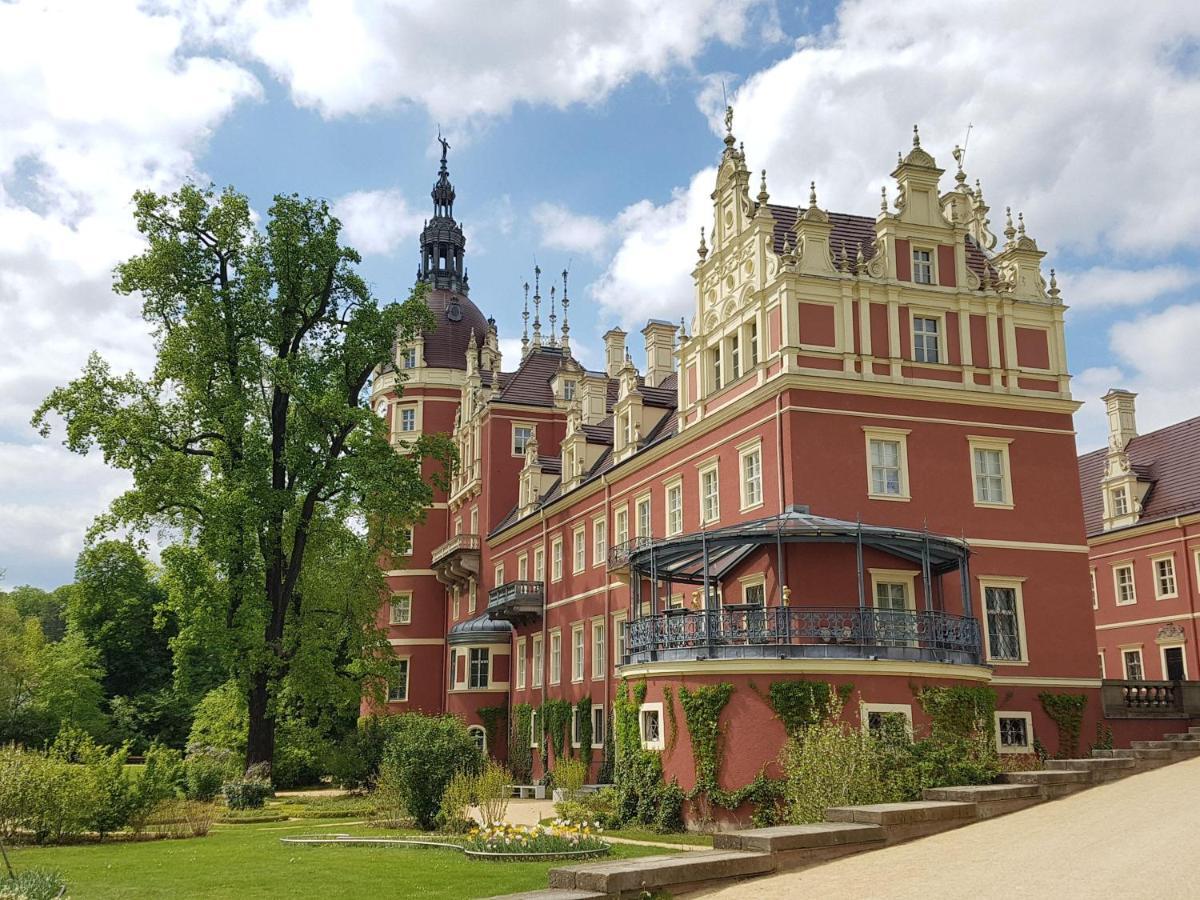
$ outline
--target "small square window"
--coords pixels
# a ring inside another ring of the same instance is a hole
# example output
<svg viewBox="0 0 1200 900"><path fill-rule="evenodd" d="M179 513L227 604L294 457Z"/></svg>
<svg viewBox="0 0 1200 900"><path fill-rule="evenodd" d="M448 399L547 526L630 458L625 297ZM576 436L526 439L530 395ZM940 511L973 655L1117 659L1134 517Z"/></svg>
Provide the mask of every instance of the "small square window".
<svg viewBox="0 0 1200 900"><path fill-rule="evenodd" d="M662 730L662 704L647 704L642 706L639 716L639 722L641 742L644 749L661 749L665 746Z"/></svg>
<svg viewBox="0 0 1200 900"><path fill-rule="evenodd" d="M522 425L513 425L513 448L512 452L514 456L525 456L527 446L534 435L534 430L532 426Z"/></svg>
<svg viewBox="0 0 1200 900"><path fill-rule="evenodd" d="M399 428L400 432L412 432L416 431L416 410L412 407L404 407L400 409Z"/></svg>
<svg viewBox="0 0 1200 900"><path fill-rule="evenodd" d="M394 594L389 603L389 625L403 625L411 623L411 615L412 593L407 593Z"/></svg>
<svg viewBox="0 0 1200 900"><path fill-rule="evenodd" d="M765 583L761 581L755 583L751 583L744 585L743 596L743 603L750 604L761 606L765 606Z"/></svg>
<svg viewBox="0 0 1200 900"><path fill-rule="evenodd" d="M997 749L1002 753L1017 753L1032 752L1031 719L1027 714L1017 715L1007 715L1003 713L997 713L996 722L996 731Z"/></svg>
<svg viewBox="0 0 1200 900"><path fill-rule="evenodd" d="M913 263L912 269L914 282L920 284L933 284L933 262L931 250L915 249L912 251Z"/></svg>

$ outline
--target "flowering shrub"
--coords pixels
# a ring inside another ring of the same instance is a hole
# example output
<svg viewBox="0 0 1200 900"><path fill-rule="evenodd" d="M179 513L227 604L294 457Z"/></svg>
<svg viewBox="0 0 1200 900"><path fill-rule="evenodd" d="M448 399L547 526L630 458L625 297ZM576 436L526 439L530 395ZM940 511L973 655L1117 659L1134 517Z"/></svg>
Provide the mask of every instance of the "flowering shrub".
<svg viewBox="0 0 1200 900"><path fill-rule="evenodd" d="M514 855L572 853L583 851L607 851L610 845L600 837L603 829L599 822L572 821L558 818L552 825L526 826L495 822L471 830L464 842L465 850L478 852Z"/></svg>

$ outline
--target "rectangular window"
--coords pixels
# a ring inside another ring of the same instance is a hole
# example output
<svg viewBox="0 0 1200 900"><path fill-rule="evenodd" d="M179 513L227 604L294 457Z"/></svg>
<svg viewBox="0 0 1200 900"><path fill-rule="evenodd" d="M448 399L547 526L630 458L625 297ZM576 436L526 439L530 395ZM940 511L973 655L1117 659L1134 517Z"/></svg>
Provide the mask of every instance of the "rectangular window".
<svg viewBox="0 0 1200 900"><path fill-rule="evenodd" d="M1002 753L1020 753L1032 751L1031 728L1031 719L1027 714L1019 715L1007 715L1003 713L997 713L996 727L998 750Z"/></svg>
<svg viewBox="0 0 1200 900"><path fill-rule="evenodd" d="M614 541L616 546L620 546L627 543L629 538L628 525L628 512L627 508L623 507L615 512Z"/></svg>
<svg viewBox="0 0 1200 900"><path fill-rule="evenodd" d="M1122 652L1125 679L1136 681L1144 680L1144 676L1142 660L1142 653L1140 649L1129 649Z"/></svg>
<svg viewBox="0 0 1200 900"><path fill-rule="evenodd" d="M477 607L477 587L475 582L473 579L468 582L468 612L474 614Z"/></svg>
<svg viewBox="0 0 1200 900"><path fill-rule="evenodd" d="M540 745L538 739L540 731L539 732L538 713L536 709L531 712L530 723L530 748L536 748Z"/></svg>
<svg viewBox="0 0 1200 900"><path fill-rule="evenodd" d="M449 656L449 684L453 687L459 686L457 661L458 657L456 649L451 648Z"/></svg>
<svg viewBox="0 0 1200 900"><path fill-rule="evenodd" d="M762 464L761 447L757 446L741 452L741 503L742 509L749 509L759 506L763 502L762 481Z"/></svg>
<svg viewBox="0 0 1200 900"><path fill-rule="evenodd" d="M648 495L638 499L636 503L636 537L651 537L651 497Z"/></svg>
<svg viewBox="0 0 1200 900"><path fill-rule="evenodd" d="M914 249L912 253L913 262L912 266L913 282L920 284L933 284L933 267L932 252L928 250Z"/></svg>
<svg viewBox="0 0 1200 900"><path fill-rule="evenodd" d="M1112 494L1113 516L1124 516L1128 514L1128 496L1125 487L1119 487L1112 490Z"/></svg>
<svg viewBox="0 0 1200 900"><path fill-rule="evenodd" d="M552 582L557 582L561 580L563 573L563 541L561 537L557 537L552 541L551 554L551 578Z"/></svg>
<svg viewBox="0 0 1200 900"><path fill-rule="evenodd" d="M389 682L388 697L388 702L406 702L408 697L409 677L409 658L396 659L394 664L393 679Z"/></svg>
<svg viewBox="0 0 1200 900"><path fill-rule="evenodd" d="M456 588L453 595L452 608L452 617L456 620L461 616L461 603L460 596Z"/></svg>
<svg viewBox="0 0 1200 900"><path fill-rule="evenodd" d="M719 503L719 480L717 467L715 465L700 472L701 522L706 524L718 521L720 516Z"/></svg>
<svg viewBox="0 0 1200 900"><path fill-rule="evenodd" d="M914 361L918 362L935 364L940 362L939 326L941 321L937 318L914 316L912 321Z"/></svg>
<svg viewBox="0 0 1200 900"><path fill-rule="evenodd" d="M1156 559L1154 563L1156 592L1156 599L1172 598L1178 596L1173 556Z"/></svg>
<svg viewBox="0 0 1200 900"><path fill-rule="evenodd" d="M714 392L722 388L722 368L721 351L719 346L710 349L710 362Z"/></svg>
<svg viewBox="0 0 1200 900"><path fill-rule="evenodd" d="M639 712L639 727L641 742L643 749L663 749L664 745L662 722L663 709L661 703L649 703L642 706Z"/></svg>
<svg viewBox="0 0 1200 900"><path fill-rule="evenodd" d="M749 341L748 339L749 361L750 367L757 366L759 359L758 332L757 323L752 322L748 327Z"/></svg>
<svg viewBox="0 0 1200 900"><path fill-rule="evenodd" d="M739 338L736 333L729 338L729 354L731 374L731 380L735 380L741 376L740 363L741 359Z"/></svg>
<svg viewBox="0 0 1200 900"><path fill-rule="evenodd" d="M586 535L586 530L584 524L579 524L573 531L573 573L579 573L583 572L586 566L586 554L587 550Z"/></svg>
<svg viewBox="0 0 1200 900"><path fill-rule="evenodd" d="M1113 568L1116 600L1116 605L1130 605L1136 603L1136 588L1134 576L1134 570L1132 564L1118 566Z"/></svg>
<svg viewBox="0 0 1200 900"><path fill-rule="evenodd" d="M578 749L581 745L580 724L579 710L577 706L572 705L571 714L571 746Z"/></svg>
<svg viewBox="0 0 1200 900"><path fill-rule="evenodd" d="M591 744L592 748L600 748L604 746L605 740L606 725L607 725L604 706L598 704L592 706L591 712L592 716L592 735Z"/></svg>
<svg viewBox="0 0 1200 900"><path fill-rule="evenodd" d="M901 445L899 441L892 440L873 439L869 441L870 459L871 493L876 495L899 496L903 494L901 455Z"/></svg>
<svg viewBox="0 0 1200 900"><path fill-rule="evenodd" d="M527 668L526 637L519 637L516 642L516 689L520 690L526 688L527 678Z"/></svg>
<svg viewBox="0 0 1200 900"><path fill-rule="evenodd" d="M556 630L550 633L550 675L549 679L551 685L560 683L561 677L561 635L560 631Z"/></svg>
<svg viewBox="0 0 1200 900"><path fill-rule="evenodd" d="M534 580L538 582L544 582L545 578L545 555L543 547L537 547L534 551Z"/></svg>
<svg viewBox="0 0 1200 900"><path fill-rule="evenodd" d="M592 521L593 537L593 565L600 565L606 563L607 551L607 522L605 517L600 517Z"/></svg>
<svg viewBox="0 0 1200 900"><path fill-rule="evenodd" d="M1009 456L1010 439L968 436L971 460L975 505L1012 508L1013 500Z"/></svg>
<svg viewBox="0 0 1200 900"><path fill-rule="evenodd" d="M407 527L405 537L405 555L411 556L412 555L415 542L415 528L411 525Z"/></svg>
<svg viewBox="0 0 1200 900"><path fill-rule="evenodd" d="M470 648L468 687L472 689L486 689L489 684L489 650L485 648Z"/></svg>
<svg viewBox="0 0 1200 900"><path fill-rule="evenodd" d="M411 614L412 596L411 592L393 594L389 606L389 625L405 625L411 623Z"/></svg>
<svg viewBox="0 0 1200 900"><path fill-rule="evenodd" d="M1017 592L1015 587L989 587L984 588L987 622L989 658L993 660L1023 661Z"/></svg>
<svg viewBox="0 0 1200 900"><path fill-rule="evenodd" d="M544 662L544 652L543 637L540 635L535 635L532 640L532 686L539 689L543 684Z"/></svg>
<svg viewBox="0 0 1200 900"><path fill-rule="evenodd" d="M494 586L499 586L505 583L504 579L505 571L505 564L502 562L498 562L494 568Z"/></svg>
<svg viewBox="0 0 1200 900"><path fill-rule="evenodd" d="M565 401L570 402L575 399L576 391L576 382L573 380L565 380L563 383L563 396Z"/></svg>
<svg viewBox="0 0 1200 900"><path fill-rule="evenodd" d="M743 584L743 603L761 606L765 606L765 583L761 581Z"/></svg>
<svg viewBox="0 0 1200 900"><path fill-rule="evenodd" d="M518 580L524 581L529 579L528 554L522 554L518 556L517 563L517 576Z"/></svg>
<svg viewBox="0 0 1200 900"><path fill-rule="evenodd" d="M583 624L572 626L572 682L580 682L584 679L585 663L585 638Z"/></svg>
<svg viewBox="0 0 1200 900"><path fill-rule="evenodd" d="M626 654L626 644L625 625L627 618L625 613L614 614L612 619L613 623L614 645L613 643L614 655L613 664L615 669L624 664L624 658Z"/></svg>
<svg viewBox="0 0 1200 900"><path fill-rule="evenodd" d="M605 633L605 624L602 619L591 622L592 638L592 659L591 676L593 680L603 679L606 658Z"/></svg>
<svg viewBox="0 0 1200 900"><path fill-rule="evenodd" d="M1106 679L1106 666L1104 652L1100 651L1098 654L1099 668L1101 679Z"/></svg>
<svg viewBox="0 0 1200 900"><path fill-rule="evenodd" d="M529 425L513 425L512 432L513 441L512 448L512 456L525 456L527 446L534 435L534 428Z"/></svg>
<svg viewBox="0 0 1200 900"><path fill-rule="evenodd" d="M683 530L683 510L682 499L683 491L681 482L675 482L666 488L666 499L667 515L666 530L667 536L673 536L681 534Z"/></svg>
<svg viewBox="0 0 1200 900"><path fill-rule="evenodd" d="M400 361L402 368L412 369L417 367L416 351L416 347L408 347L403 350L401 354Z"/></svg>
<svg viewBox="0 0 1200 900"><path fill-rule="evenodd" d="M1094 610L1099 608L1098 598L1098 594L1095 569L1091 569L1090 574L1091 595L1092 599L1092 606Z"/></svg>
<svg viewBox="0 0 1200 900"><path fill-rule="evenodd" d="M416 410L412 407L401 407L399 415L399 430L402 432L414 432L416 429Z"/></svg>

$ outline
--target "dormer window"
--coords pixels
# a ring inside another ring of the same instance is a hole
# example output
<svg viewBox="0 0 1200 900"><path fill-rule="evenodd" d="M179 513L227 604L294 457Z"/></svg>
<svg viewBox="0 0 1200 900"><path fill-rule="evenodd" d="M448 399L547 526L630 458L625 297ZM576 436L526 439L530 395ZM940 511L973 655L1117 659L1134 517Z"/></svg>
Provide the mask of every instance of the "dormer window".
<svg viewBox="0 0 1200 900"><path fill-rule="evenodd" d="M1112 490L1112 497L1113 515L1118 517L1128 515L1128 497L1126 488L1119 487Z"/></svg>
<svg viewBox="0 0 1200 900"><path fill-rule="evenodd" d="M416 353L416 347L408 347L401 352L400 357L400 364L402 368L409 369L417 368Z"/></svg>
<svg viewBox="0 0 1200 900"><path fill-rule="evenodd" d="M933 284L933 269L932 252L928 250L914 249L912 253L912 262L913 282L920 284Z"/></svg>
<svg viewBox="0 0 1200 900"><path fill-rule="evenodd" d="M576 391L576 384L574 380L565 380L563 383L563 396L565 401L571 402L575 399Z"/></svg>

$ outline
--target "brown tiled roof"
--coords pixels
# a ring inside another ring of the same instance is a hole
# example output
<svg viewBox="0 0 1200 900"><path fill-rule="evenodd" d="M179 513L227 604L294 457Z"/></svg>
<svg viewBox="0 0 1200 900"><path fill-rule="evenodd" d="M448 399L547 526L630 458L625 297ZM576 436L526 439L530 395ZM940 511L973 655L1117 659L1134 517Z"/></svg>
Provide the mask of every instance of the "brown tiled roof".
<svg viewBox="0 0 1200 900"><path fill-rule="evenodd" d="M423 333L425 365L436 368L466 369L466 353L472 330L478 343L483 345L489 325L485 316L470 299L443 289L429 291L426 301L437 323L434 329Z"/></svg>
<svg viewBox="0 0 1200 900"><path fill-rule="evenodd" d="M528 354L514 373L501 375L508 378L504 388L496 398L498 401L541 406L553 406L553 396L550 382L566 360L560 349L543 347Z"/></svg>
<svg viewBox="0 0 1200 900"><path fill-rule="evenodd" d="M1144 500L1139 525L1200 511L1200 417L1196 417L1132 439L1126 449L1133 469L1139 479L1152 482L1152 486ZM1100 486L1104 471L1107 450L1103 448L1080 456L1078 462L1086 529L1089 536L1101 533L1103 529L1103 504Z"/></svg>

